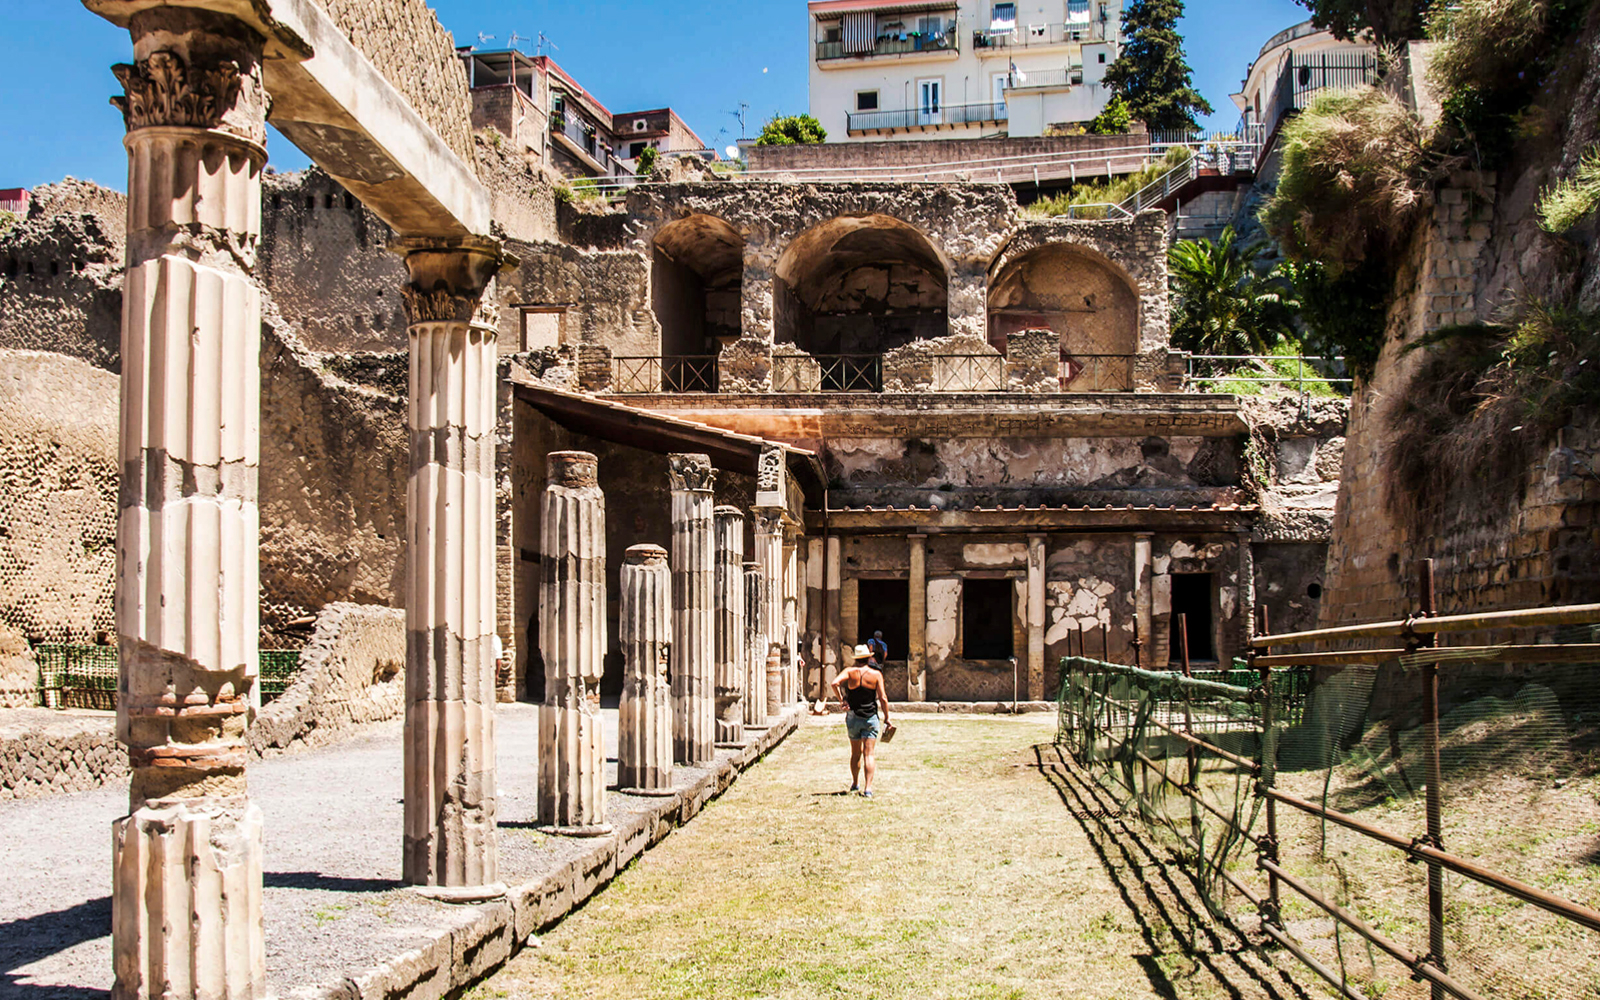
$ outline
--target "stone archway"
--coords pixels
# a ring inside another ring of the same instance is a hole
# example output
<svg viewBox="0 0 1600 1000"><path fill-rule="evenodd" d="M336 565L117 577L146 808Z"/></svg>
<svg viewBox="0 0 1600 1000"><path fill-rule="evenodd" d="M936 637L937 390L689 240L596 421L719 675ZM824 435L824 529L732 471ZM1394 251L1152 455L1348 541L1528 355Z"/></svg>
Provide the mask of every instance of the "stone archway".
<svg viewBox="0 0 1600 1000"><path fill-rule="evenodd" d="M990 277L988 294L989 342L1004 353L1009 335L1031 329L1050 329L1059 338L1063 389L1102 391L1131 389L1135 357L1139 352L1140 302L1136 285L1120 266L1090 249L1070 244L1051 242L999 260Z"/></svg>
<svg viewBox="0 0 1600 1000"><path fill-rule="evenodd" d="M651 280L651 305L661 328L661 353L666 356L716 355L720 347L737 340L741 332L741 307L744 239L727 221L711 215L693 214L662 226L652 241Z"/></svg>

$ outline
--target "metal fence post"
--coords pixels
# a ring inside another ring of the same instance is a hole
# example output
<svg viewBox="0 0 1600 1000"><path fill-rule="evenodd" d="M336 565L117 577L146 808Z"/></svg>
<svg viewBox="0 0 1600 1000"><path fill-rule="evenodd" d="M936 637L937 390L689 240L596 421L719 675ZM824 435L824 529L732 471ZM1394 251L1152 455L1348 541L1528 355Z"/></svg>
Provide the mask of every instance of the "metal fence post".
<svg viewBox="0 0 1600 1000"><path fill-rule="evenodd" d="M1259 748L1260 782L1263 793L1275 784L1276 761L1275 716L1273 709L1273 682L1270 664L1257 667L1260 679L1262 731ZM1264 796L1267 827L1267 836L1259 842L1258 851L1260 857L1276 865L1279 860L1276 800L1269 796ZM1276 874L1268 870L1269 895L1267 912L1262 915L1263 924L1282 926L1279 882ZM1264 605L1258 608L1261 635L1270 635L1269 611ZM1253 648L1248 655L1252 663L1259 657L1270 653L1270 647Z"/></svg>
<svg viewBox="0 0 1600 1000"><path fill-rule="evenodd" d="M1440 727L1438 662L1422 664L1422 688L1425 759L1427 778L1425 793L1427 843L1435 849L1443 849L1442 832L1442 767L1440 753ZM1428 902L1429 952L1425 959L1447 973L1448 966L1445 955L1445 910L1442 879L1442 867L1435 859L1428 862ZM1419 591L1420 617L1429 618L1437 615L1433 559L1423 559L1419 565ZM1422 637L1414 634L1407 637L1407 646L1414 651L1437 645L1437 635L1431 632ZM1430 983L1432 1000L1443 1000L1447 992L1437 983Z"/></svg>

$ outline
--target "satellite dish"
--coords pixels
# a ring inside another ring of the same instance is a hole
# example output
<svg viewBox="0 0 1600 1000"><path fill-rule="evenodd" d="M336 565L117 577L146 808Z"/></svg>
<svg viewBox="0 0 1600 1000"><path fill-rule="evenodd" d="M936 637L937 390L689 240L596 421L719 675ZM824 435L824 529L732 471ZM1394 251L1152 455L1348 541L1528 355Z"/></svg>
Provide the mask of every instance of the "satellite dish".
<svg viewBox="0 0 1600 1000"><path fill-rule="evenodd" d="M724 151L726 155L729 159L740 159L740 151L737 145L728 145Z"/></svg>

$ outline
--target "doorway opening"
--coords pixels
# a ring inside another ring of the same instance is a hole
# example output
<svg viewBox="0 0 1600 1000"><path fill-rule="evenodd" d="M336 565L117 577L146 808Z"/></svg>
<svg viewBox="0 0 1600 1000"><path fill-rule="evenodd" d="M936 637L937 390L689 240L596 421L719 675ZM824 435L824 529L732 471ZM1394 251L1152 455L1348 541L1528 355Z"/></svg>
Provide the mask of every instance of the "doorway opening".
<svg viewBox="0 0 1600 1000"><path fill-rule="evenodd" d="M963 658L970 660L1002 660L1014 656L1014 586L1010 579L980 579L968 578L964 581L962 606Z"/></svg>
<svg viewBox="0 0 1600 1000"><path fill-rule="evenodd" d="M905 580L875 580L863 579L858 581L858 643L865 643L875 631L881 631L888 650L888 661L906 661L909 644L909 582Z"/></svg>
<svg viewBox="0 0 1600 1000"><path fill-rule="evenodd" d="M1172 575L1170 662L1182 663L1183 636L1179 625L1186 621L1189 661L1214 661L1216 657L1213 635L1213 575L1208 573L1181 573Z"/></svg>

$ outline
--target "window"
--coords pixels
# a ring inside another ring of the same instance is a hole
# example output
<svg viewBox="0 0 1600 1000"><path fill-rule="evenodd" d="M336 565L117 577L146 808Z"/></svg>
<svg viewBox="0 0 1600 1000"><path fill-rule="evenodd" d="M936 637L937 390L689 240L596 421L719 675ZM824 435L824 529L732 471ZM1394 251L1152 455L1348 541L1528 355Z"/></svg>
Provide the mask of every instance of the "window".
<svg viewBox="0 0 1600 1000"><path fill-rule="evenodd" d="M1189 661L1208 661L1216 659L1213 641L1213 576L1207 573L1177 574L1171 576L1171 640L1169 660L1181 664L1184 632L1180 631L1180 624L1186 623Z"/></svg>
<svg viewBox="0 0 1600 1000"><path fill-rule="evenodd" d="M648 127L648 123L646 119L636 119L633 123L633 130L636 132L641 132L646 131Z"/></svg>
<svg viewBox="0 0 1600 1000"><path fill-rule="evenodd" d="M993 7L990 31L1013 31L1016 23L1016 5L1013 1L1006 3L995 3Z"/></svg>
<svg viewBox="0 0 1600 1000"><path fill-rule="evenodd" d="M964 581L962 606L963 657L970 660L985 660L1006 659L1014 655L1013 636L1014 609L1013 605L1014 585L1010 579L979 579L969 578Z"/></svg>
<svg viewBox="0 0 1600 1000"><path fill-rule="evenodd" d="M879 90L856 92L856 111L873 111L879 109Z"/></svg>
<svg viewBox="0 0 1600 1000"><path fill-rule="evenodd" d="M1102 52L1098 54L1098 60L1099 64L1105 64L1107 61L1107 57L1106 53Z"/></svg>
<svg viewBox="0 0 1600 1000"><path fill-rule="evenodd" d="M841 39L841 27L837 24L827 26L824 32L824 41L828 43L838 43Z"/></svg>
<svg viewBox="0 0 1600 1000"><path fill-rule="evenodd" d="M858 643L864 643L876 631L881 631L889 651L888 661L906 661L909 644L909 583L905 580L879 580L863 579L857 581L858 593Z"/></svg>
<svg viewBox="0 0 1600 1000"><path fill-rule="evenodd" d="M563 342L562 329L563 316L566 310L562 307L523 307L521 311L522 324L521 351L530 351L558 347Z"/></svg>

